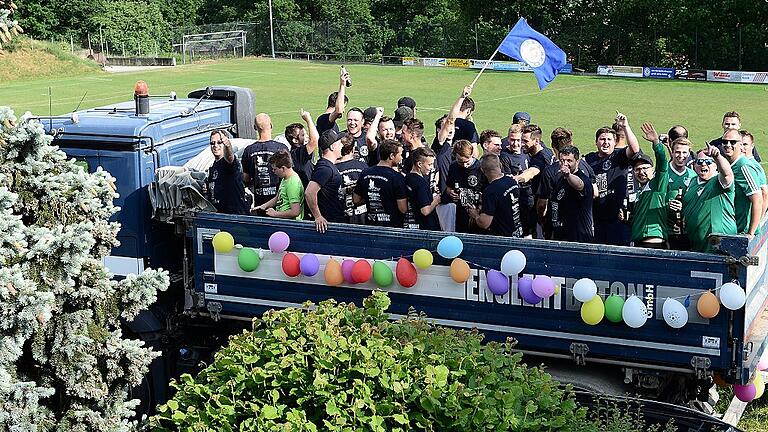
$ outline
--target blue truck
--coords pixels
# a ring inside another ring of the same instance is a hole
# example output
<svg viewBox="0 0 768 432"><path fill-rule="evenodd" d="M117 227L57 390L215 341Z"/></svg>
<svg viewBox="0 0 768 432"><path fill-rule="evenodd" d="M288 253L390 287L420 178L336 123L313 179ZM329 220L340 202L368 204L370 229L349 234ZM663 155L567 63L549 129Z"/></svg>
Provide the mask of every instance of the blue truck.
<svg viewBox="0 0 768 432"><path fill-rule="evenodd" d="M711 236L716 253L686 252L458 234L463 244L462 258L471 264L471 278L460 284L449 278L450 261L435 254L432 267L418 270L418 282L408 289L396 283L386 288L392 300L391 316L401 317L416 309L438 324L482 331L489 340L516 339L518 349L537 361L553 362L553 374L591 390L639 393L662 401L683 405L705 406L711 395L712 379L717 376L729 383L746 384L753 378L768 339L766 265L768 222L763 222L761 237L750 240L743 236ZM291 239L289 250L299 256L312 252L324 263L330 258L380 260L394 270L399 257L410 256L418 249L434 250L447 233L333 224L325 234L318 233L310 222L194 211L163 219L154 216L149 196L157 169L180 165L208 148L210 130L228 127L237 138L252 139L255 97L249 90L235 87L214 87L190 93L189 97L162 96L82 111L66 117L55 117L44 122L58 147L92 171L101 166L116 178L120 210L113 218L123 224L118 236L121 243L104 262L117 277L150 267L170 270L173 287L148 311L126 325L130 332L163 352L137 392L148 409L167 398L169 378L194 368L225 342L227 337L270 308L299 307L307 300L318 302L328 298L358 303L377 286L372 282L328 286L322 275L287 277L281 266L282 254L269 252L266 244L273 233L283 230ZM573 297L573 285L580 277L593 279L601 296L639 297L647 307L647 323L638 329L604 320L597 325L586 325L580 314L581 303ZM526 304L517 292L517 278L510 278L510 289L505 295L494 295L487 286L487 269L498 269L503 255L511 249L522 251L528 260L521 276L549 275L558 287L556 294L535 305ZM746 306L735 310L722 308L715 318L705 319L697 312L696 301L707 290L717 291L725 282L734 282L746 291ZM219 254L212 248L212 237L223 230L231 234L238 245L266 250L257 271L245 272L237 266L237 250ZM669 297L685 303L689 319L685 326L675 330L664 321L661 305Z"/></svg>

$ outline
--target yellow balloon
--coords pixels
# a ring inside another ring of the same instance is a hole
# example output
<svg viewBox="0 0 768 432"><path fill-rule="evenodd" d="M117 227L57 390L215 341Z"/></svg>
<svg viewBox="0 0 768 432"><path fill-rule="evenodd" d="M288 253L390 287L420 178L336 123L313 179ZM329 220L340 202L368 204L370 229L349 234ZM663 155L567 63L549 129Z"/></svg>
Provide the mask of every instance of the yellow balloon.
<svg viewBox="0 0 768 432"><path fill-rule="evenodd" d="M466 261L460 258L455 258L452 262L450 268L450 275L453 280L457 283L465 283L469 279L470 275L470 268Z"/></svg>
<svg viewBox="0 0 768 432"><path fill-rule="evenodd" d="M765 390L765 383L762 376L762 372L758 371L757 370L755 379L753 381L754 386L755 384L756 390L756 394L755 399L756 399L760 398L763 394Z"/></svg>
<svg viewBox="0 0 768 432"><path fill-rule="evenodd" d="M582 304L581 311L581 316L584 322L590 325L596 325L601 322L603 318L605 313L605 309L603 301L600 295L594 296L594 298L587 302Z"/></svg>
<svg viewBox="0 0 768 432"><path fill-rule="evenodd" d="M414 253L413 258L413 262L415 266L421 269L425 269L431 266L433 262L433 256L431 252L425 249L419 249Z"/></svg>
<svg viewBox="0 0 768 432"><path fill-rule="evenodd" d="M233 249L235 244L233 236L229 233L224 231L220 231L214 236L212 241L213 245L215 251L219 253L229 253Z"/></svg>

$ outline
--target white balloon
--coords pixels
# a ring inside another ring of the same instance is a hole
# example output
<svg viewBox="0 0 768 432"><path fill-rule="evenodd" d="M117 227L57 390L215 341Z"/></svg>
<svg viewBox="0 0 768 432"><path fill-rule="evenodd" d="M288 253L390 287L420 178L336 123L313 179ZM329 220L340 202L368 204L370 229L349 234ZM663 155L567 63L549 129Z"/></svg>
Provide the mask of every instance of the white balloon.
<svg viewBox="0 0 768 432"><path fill-rule="evenodd" d="M503 256L500 268L502 273L510 277L517 277L520 272L525 268L527 261L525 256L520 250L510 250Z"/></svg>
<svg viewBox="0 0 768 432"><path fill-rule="evenodd" d="M583 278L576 281L573 286L573 294L576 299L583 303L589 302L591 300L597 295L597 289L596 285L594 281L588 278Z"/></svg>
<svg viewBox="0 0 768 432"><path fill-rule="evenodd" d="M731 310L737 310L744 306L746 299L745 291L737 284L732 282L729 282L722 285L720 289L719 295L721 303L727 308Z"/></svg>
<svg viewBox="0 0 768 432"><path fill-rule="evenodd" d="M647 309L644 303L639 297L632 295L625 302L622 311L622 317L624 321L629 327L636 328L642 327L647 322Z"/></svg>
<svg viewBox="0 0 768 432"><path fill-rule="evenodd" d="M688 313L685 306L677 300L668 298L664 302L662 310L665 321L670 327L678 329L686 325L688 321Z"/></svg>

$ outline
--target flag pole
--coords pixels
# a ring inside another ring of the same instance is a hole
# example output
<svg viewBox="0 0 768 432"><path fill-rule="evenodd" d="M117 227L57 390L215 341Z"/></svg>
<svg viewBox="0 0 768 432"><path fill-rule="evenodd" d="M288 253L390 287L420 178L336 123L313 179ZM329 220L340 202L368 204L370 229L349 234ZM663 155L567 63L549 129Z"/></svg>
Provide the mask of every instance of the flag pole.
<svg viewBox="0 0 768 432"><path fill-rule="evenodd" d="M495 56L499 51L499 50L498 46L497 48L493 53L491 56L485 63L470 85L470 87L474 87L474 86L483 72L484 72Z"/></svg>

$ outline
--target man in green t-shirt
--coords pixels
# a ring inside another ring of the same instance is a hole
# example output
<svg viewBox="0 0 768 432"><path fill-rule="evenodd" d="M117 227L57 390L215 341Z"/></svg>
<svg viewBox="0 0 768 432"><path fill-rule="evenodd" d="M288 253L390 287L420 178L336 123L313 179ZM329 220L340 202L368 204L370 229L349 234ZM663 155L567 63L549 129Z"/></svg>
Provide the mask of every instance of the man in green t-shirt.
<svg viewBox="0 0 768 432"><path fill-rule="evenodd" d="M664 146L659 139L659 135L652 124L647 122L642 125L643 138L652 143L656 162L656 168L654 173L653 164L649 156L639 152L631 161L634 177L639 185L631 221L632 231L632 239L634 246L662 249L667 247L666 241L668 232L667 223L667 194L669 179L669 168Z"/></svg>
<svg viewBox="0 0 768 432"><path fill-rule="evenodd" d="M302 220L304 213L304 188L300 177L294 170L291 155L286 151L280 151L273 154L269 159L269 163L274 173L281 179L276 196L267 202L253 209L255 214L279 218Z"/></svg>
<svg viewBox="0 0 768 432"><path fill-rule="evenodd" d="M673 141L669 147L671 158L669 165L669 180L667 198L667 204L677 208L676 211L669 208L668 213L668 239L670 248L676 250L690 250L690 241L685 231L682 216L681 207L682 199L689 185L697 176L694 170L687 166L688 161L691 153L691 142L685 137L679 137ZM677 202L672 203L673 199Z"/></svg>
<svg viewBox="0 0 768 432"><path fill-rule="evenodd" d="M723 154L730 162L734 177L735 192L734 203L737 232L748 236L752 238L758 231L763 208L762 195L758 181L758 173L742 153L742 138L740 132L734 129L729 129L724 132L721 142Z"/></svg>
<svg viewBox="0 0 768 432"><path fill-rule="evenodd" d="M754 158L754 136L749 131L742 129L740 133L742 137L742 151L748 161L755 169L758 175L758 183L761 189L763 201L763 205L762 214L765 214L768 209L768 183L765 172L760 163Z"/></svg>
<svg viewBox="0 0 768 432"><path fill-rule="evenodd" d="M682 209L686 230L691 242L691 250L705 252L713 250L707 239L710 233L729 234L737 234L733 200L734 196L733 174L730 163L723 157L715 146L709 145L707 149L698 151L694 163L697 178L691 182L683 198Z"/></svg>

